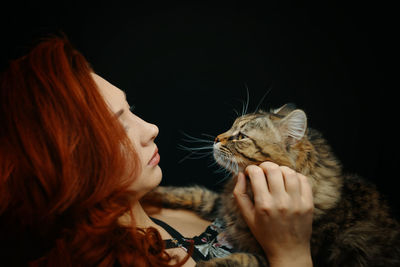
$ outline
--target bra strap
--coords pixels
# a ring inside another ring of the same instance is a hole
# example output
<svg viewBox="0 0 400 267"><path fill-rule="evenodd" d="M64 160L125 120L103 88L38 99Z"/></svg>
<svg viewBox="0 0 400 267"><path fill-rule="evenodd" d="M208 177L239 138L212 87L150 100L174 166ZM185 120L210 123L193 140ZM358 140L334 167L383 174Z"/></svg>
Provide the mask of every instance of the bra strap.
<svg viewBox="0 0 400 267"><path fill-rule="evenodd" d="M166 223L162 221L152 217L149 218L151 218L153 222L157 224L163 228L174 238L180 241L181 239L183 242L184 238L178 231L177 231L169 225Z"/></svg>
<svg viewBox="0 0 400 267"><path fill-rule="evenodd" d="M164 240L167 249L170 248L179 247L179 244L184 247L188 250L190 247L190 240L193 242L190 238L188 242L188 240L184 238L181 234L169 225L166 223L160 220L150 217L152 221L160 226L166 230L172 237L178 241L178 244L171 242L171 240ZM206 258L194 245L192 242L193 246L193 252L191 256L192 256L193 260L197 262L202 260L206 260ZM185 245L186 243L188 246L187 248Z"/></svg>

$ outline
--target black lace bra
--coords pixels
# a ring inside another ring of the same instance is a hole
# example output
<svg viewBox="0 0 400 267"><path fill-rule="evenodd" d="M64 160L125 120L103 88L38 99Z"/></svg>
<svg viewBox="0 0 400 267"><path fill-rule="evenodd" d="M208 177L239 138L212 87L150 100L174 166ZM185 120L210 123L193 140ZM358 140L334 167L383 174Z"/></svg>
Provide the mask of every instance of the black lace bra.
<svg viewBox="0 0 400 267"><path fill-rule="evenodd" d="M225 257L229 255L234 252L234 248L230 245L224 233L225 225L221 219L217 219L212 222L206 229L203 233L197 236L189 238L184 237L177 231L169 225L164 222L154 218L150 218L157 224L163 228L173 237L172 239L164 240L167 249L170 248L176 248L180 247L187 251L188 251L192 244L194 245L194 249L192 254L192 258L197 262L203 260L208 260L212 258L218 258Z"/></svg>

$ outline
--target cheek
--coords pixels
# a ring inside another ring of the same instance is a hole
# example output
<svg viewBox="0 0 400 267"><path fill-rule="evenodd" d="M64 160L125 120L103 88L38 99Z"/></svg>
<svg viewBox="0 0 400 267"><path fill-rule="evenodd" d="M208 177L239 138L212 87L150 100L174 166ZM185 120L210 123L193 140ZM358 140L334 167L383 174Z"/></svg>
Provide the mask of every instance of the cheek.
<svg viewBox="0 0 400 267"><path fill-rule="evenodd" d="M237 141L238 142L233 142L230 149L237 155L252 155L254 151L254 149L252 145L247 142Z"/></svg>
<svg viewBox="0 0 400 267"><path fill-rule="evenodd" d="M253 164L258 163L262 161L262 158L260 158L259 151L254 145L248 142L237 142L232 149L237 159L245 164Z"/></svg>
<svg viewBox="0 0 400 267"><path fill-rule="evenodd" d="M138 137L136 133L131 130L127 132L127 135L131 142L134 148L141 163L143 166L143 151L142 151L139 139L139 135Z"/></svg>

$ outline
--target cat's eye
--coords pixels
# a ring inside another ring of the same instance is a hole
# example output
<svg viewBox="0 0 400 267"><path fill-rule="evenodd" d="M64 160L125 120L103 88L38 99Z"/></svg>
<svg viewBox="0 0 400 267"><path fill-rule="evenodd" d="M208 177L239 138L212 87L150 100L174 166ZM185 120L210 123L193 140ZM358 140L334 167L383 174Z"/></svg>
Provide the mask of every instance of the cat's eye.
<svg viewBox="0 0 400 267"><path fill-rule="evenodd" d="M233 141L231 140L235 141L244 139L248 137L248 136L240 132L239 133L233 136L230 136L228 139L228 141Z"/></svg>
<svg viewBox="0 0 400 267"><path fill-rule="evenodd" d="M240 140L244 138L244 135L241 133L240 132L237 136L237 139Z"/></svg>
<svg viewBox="0 0 400 267"><path fill-rule="evenodd" d="M248 137L244 134L240 132L239 132L237 136L237 140L241 140L245 138L246 138Z"/></svg>

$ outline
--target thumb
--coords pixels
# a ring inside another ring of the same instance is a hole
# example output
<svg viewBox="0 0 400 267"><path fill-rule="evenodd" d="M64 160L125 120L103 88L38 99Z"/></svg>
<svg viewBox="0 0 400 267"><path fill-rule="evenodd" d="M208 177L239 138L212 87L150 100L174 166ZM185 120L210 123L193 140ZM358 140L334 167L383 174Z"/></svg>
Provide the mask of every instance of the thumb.
<svg viewBox="0 0 400 267"><path fill-rule="evenodd" d="M237 182L234 189L233 194L235 198L243 217L248 225L254 225L255 221L254 220L254 205L250 198L246 192L246 180L245 175L241 172L240 171L237 178Z"/></svg>

